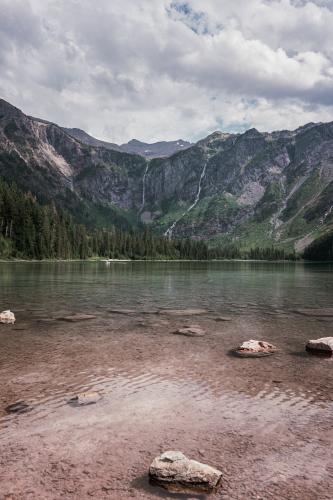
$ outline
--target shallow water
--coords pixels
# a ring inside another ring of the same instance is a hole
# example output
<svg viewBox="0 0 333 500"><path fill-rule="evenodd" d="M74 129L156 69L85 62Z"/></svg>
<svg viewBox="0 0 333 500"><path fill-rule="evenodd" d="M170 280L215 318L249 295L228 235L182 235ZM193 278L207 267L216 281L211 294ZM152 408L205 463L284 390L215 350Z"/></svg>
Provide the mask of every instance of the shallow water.
<svg viewBox="0 0 333 500"><path fill-rule="evenodd" d="M319 499L332 497L332 358L318 358L305 353L304 346L307 339L333 335L333 317L309 316L296 313L296 309L333 307L333 266L317 264L245 262L180 263L0 263L0 310L9 308L16 313L16 325L0 325L0 443L1 449L0 470L1 494L11 494L15 498L155 498L164 494L146 483L146 470L155 455L168 448L180 449L192 457L219 467L225 472L225 478L219 498L272 498ZM266 340L278 346L280 352L269 358L241 359L231 356L230 350L249 337ZM98 404L75 409L66 403L78 391L96 390L104 396ZM203 338L189 338L171 334L185 324L197 324L207 332ZM164 308L176 309L195 308L207 309L207 313L195 317L158 314ZM8 416L4 407L21 400L29 404L30 412ZM68 324L58 318L74 313L94 314L96 319ZM134 309L133 314L115 314L112 309ZM231 321L215 321L218 316L229 316Z"/></svg>

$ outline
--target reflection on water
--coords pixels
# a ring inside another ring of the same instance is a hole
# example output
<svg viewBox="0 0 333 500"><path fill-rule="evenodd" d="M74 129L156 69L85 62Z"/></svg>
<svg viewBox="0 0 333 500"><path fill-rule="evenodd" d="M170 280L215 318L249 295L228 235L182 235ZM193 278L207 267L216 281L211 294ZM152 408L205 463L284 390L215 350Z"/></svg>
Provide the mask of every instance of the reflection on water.
<svg viewBox="0 0 333 500"><path fill-rule="evenodd" d="M154 263L130 262L126 263L113 263L107 267L105 263L61 262L57 263L0 263L0 280L1 284L0 297L2 307L9 306L13 309L24 309L28 311L55 312L60 309L76 308L80 310L85 307L90 309L118 305L132 307L140 305L147 307L188 307L200 304L218 311L245 308L260 308L279 311L294 307L322 307L331 305L331 299L333 290L332 265L252 262L228 262L192 263L188 262Z"/></svg>

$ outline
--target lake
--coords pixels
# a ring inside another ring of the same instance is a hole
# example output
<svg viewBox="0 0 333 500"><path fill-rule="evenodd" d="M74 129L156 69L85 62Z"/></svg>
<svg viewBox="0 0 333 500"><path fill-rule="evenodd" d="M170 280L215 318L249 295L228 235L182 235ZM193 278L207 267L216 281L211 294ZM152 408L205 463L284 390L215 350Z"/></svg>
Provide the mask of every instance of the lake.
<svg viewBox="0 0 333 500"><path fill-rule="evenodd" d="M333 308L333 265L323 264L248 262L83 262L33 263L0 263L0 310L11 309L16 315L16 325L0 325L0 499L52 499L205 498L201 496L174 496L148 484L147 471L153 458L161 452L170 449L182 450L189 457L220 468L224 474L221 490L209 498L242 499L329 499L333 497L332 475L333 409L332 397L333 359L307 354L305 348L306 340L333 335L333 317L321 315L307 316L296 310ZM233 357L231 350L250 338L269 341L280 349L274 356L254 359ZM86 390L99 392L103 397L97 404L75 408L68 404L69 397ZM199 325L207 334L203 337L191 338L172 333L185 325ZM27 402L29 412L8 415L4 408L18 401ZM167 309L201 308L207 312L196 316L169 314ZM76 313L92 314L94 319L69 323L62 318Z"/></svg>

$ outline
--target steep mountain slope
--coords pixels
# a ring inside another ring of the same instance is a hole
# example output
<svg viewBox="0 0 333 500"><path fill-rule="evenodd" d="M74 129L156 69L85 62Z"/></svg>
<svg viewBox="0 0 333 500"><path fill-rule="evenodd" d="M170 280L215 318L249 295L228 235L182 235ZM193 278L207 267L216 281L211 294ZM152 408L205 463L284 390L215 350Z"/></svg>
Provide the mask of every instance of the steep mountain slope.
<svg viewBox="0 0 333 500"><path fill-rule="evenodd" d="M323 124L310 124L295 131L285 131L270 133L260 133L253 128L242 134L229 134L215 133L188 150L163 161L153 159L146 175L145 206L143 212L144 220L151 221L156 230L164 232L172 228L172 235L209 239L218 243L235 243L241 246L273 244L301 250L328 225L333 223L333 123Z"/></svg>
<svg viewBox="0 0 333 500"><path fill-rule="evenodd" d="M156 158L148 161L141 156L126 153L101 146L89 145L73 137L56 125L30 118L4 101L0 101L0 175L9 180L13 179L25 190L29 189L41 199L53 200L72 211L75 215L91 224L107 224L136 225L140 221L150 225L157 233L175 237L180 236L209 240L211 245L232 244L242 247L277 245L284 248L301 250L315 238L333 225L333 123L309 124L294 131L261 133L253 128L240 135L215 132L195 145L166 158Z"/></svg>
<svg viewBox="0 0 333 500"><path fill-rule="evenodd" d="M98 147L94 148L72 138L56 125L43 121L38 121L25 115L18 109L0 99L0 174L6 181L15 181L21 189L33 192L42 203L52 201L73 213L77 219L90 225L107 226L114 224L127 229L137 224L136 208L141 202L141 183L146 164L145 158Z"/></svg>

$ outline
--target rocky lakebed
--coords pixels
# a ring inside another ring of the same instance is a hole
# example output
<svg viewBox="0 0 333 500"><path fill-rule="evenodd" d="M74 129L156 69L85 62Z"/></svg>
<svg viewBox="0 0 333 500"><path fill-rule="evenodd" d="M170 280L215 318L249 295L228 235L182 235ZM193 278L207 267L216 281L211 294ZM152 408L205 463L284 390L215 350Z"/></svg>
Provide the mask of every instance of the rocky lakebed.
<svg viewBox="0 0 333 500"><path fill-rule="evenodd" d="M111 287L116 300L111 301L103 268L90 269L83 276L66 268L50 281L43 270L21 280L19 272L8 277L6 293L10 300L3 303L15 313L16 322L0 324L0 500L115 499L143 498L230 499L326 500L333 498L332 427L332 356L317 356L306 350L308 340L333 336L333 312L327 300L324 304L294 300L292 292L286 292L282 301L281 275L278 288L274 282L274 299L261 289L259 277L254 278L248 268L242 268L238 278L248 283L256 279L251 299L242 291L232 294L228 269L221 274L200 271L197 280L183 272L174 277L174 270L149 274L114 270ZM331 290L331 276L313 278L310 273L307 280L321 298ZM270 354L258 357L235 355L238 348L248 350L253 344L244 343L255 339L265 343L259 347ZM35 295L21 302L28 282L34 284ZM146 287L142 297L136 292L145 281ZM219 292L221 285L228 290L228 298ZM309 293L302 280L303 294ZM198 293L199 276L203 287ZM87 300L88 288L93 299ZM66 296L60 293L66 285ZM188 291L184 299L185 283Z"/></svg>

